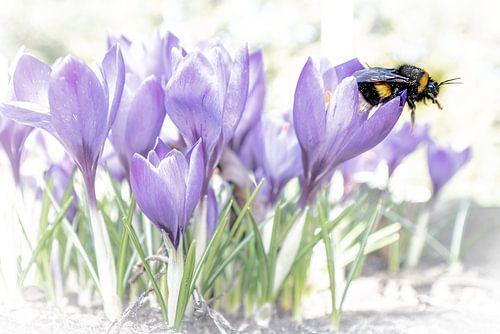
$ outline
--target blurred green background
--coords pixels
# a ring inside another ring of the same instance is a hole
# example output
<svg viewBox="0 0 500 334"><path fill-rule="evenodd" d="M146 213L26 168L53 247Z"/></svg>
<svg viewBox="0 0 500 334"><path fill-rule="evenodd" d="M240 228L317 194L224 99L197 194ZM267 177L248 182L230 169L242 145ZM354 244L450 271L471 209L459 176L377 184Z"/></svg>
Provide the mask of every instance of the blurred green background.
<svg viewBox="0 0 500 334"><path fill-rule="evenodd" d="M360 0L352 2L308 0L243 1L231 0L195 1L151 0L106 1L94 0L79 1L59 0L0 0L0 54L11 61L22 44L27 50L50 62L63 55L71 53L89 61L101 57L106 47L107 32L123 33L133 38L148 38L155 28L162 24L191 46L202 40L217 37L233 49L246 41L252 49L264 48L268 87L266 106L268 111L290 109L298 75L308 56L318 57L324 55L335 61L345 60L349 56L357 56L363 62L372 66L392 67L401 63L411 63L425 68L438 80L459 76L465 84L445 87L439 97L445 109L441 111L434 106L419 106L417 114L417 122L429 122L434 136L459 148L473 145L473 160L452 181L445 190L445 197L471 197L481 205L500 205L500 93L500 43L499 3L493 0L467 1L424 0L418 1ZM428 187L429 182L426 169L425 152L421 150L408 159L395 176L394 183ZM409 113L405 113L401 120L409 120Z"/></svg>

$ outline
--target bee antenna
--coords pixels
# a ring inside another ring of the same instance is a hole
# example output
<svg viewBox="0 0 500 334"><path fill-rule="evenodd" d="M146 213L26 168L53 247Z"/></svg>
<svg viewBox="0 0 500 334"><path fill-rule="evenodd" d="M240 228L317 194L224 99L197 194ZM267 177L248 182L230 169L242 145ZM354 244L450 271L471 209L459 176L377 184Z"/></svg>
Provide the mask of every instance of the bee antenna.
<svg viewBox="0 0 500 334"><path fill-rule="evenodd" d="M462 82L458 82L455 80L460 80L461 78L459 77L455 77L457 78L453 78L445 80L439 83L438 86L440 86L450 84L462 84Z"/></svg>

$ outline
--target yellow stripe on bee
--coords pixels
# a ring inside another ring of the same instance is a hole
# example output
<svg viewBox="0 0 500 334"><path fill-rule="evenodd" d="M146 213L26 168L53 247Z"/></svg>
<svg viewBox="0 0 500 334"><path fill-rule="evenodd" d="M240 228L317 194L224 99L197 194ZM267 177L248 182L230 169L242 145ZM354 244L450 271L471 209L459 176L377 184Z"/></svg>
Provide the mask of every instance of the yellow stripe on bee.
<svg viewBox="0 0 500 334"><path fill-rule="evenodd" d="M418 87L418 93L422 93L423 89L424 90L428 83L429 79L429 74L426 72L425 71L420 79Z"/></svg>
<svg viewBox="0 0 500 334"><path fill-rule="evenodd" d="M391 96L392 92L392 90L389 84L382 82L377 82L373 84L380 98L385 98Z"/></svg>

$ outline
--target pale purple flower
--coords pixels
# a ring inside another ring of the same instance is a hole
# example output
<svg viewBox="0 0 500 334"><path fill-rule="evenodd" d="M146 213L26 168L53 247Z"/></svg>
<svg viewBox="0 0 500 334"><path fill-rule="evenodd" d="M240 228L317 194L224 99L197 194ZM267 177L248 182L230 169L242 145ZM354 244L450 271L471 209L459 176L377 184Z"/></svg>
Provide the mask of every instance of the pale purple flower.
<svg viewBox="0 0 500 334"><path fill-rule="evenodd" d="M405 101L405 95L397 97L382 105L370 117L368 112L359 112L359 96L356 78L347 76L363 67L356 59L322 73L315 67L311 58L309 58L300 75L295 93L293 113L295 130L302 150L302 157L304 172L301 182L302 190L300 205L304 205L311 200L323 184L330 179L335 169L339 164L360 154L372 148L383 140L388 134L399 118Z"/></svg>
<svg viewBox="0 0 500 334"><path fill-rule="evenodd" d="M163 89L159 80L153 76L148 77L138 86L131 80L131 76L127 75L122 97L118 112L110 134L110 140L116 151L126 174L128 174L130 161L134 153L138 153L144 155L153 148L155 141L159 134L166 114L164 104L164 94Z"/></svg>
<svg viewBox="0 0 500 334"><path fill-rule="evenodd" d="M131 164L131 186L138 205L147 217L161 230L165 231L176 248L191 216L201 196L204 179L204 164L201 140L192 147L186 155L175 149L170 150L163 142L159 141L154 150L150 151L147 159L138 154L134 154Z"/></svg>
<svg viewBox="0 0 500 334"><path fill-rule="evenodd" d="M33 128L29 126L23 125L7 119L0 119L0 123L2 123L0 131L0 145L4 150L9 160L16 186L20 184L20 172L21 162L23 154L25 141L30 133L32 132Z"/></svg>
<svg viewBox="0 0 500 334"><path fill-rule="evenodd" d="M213 169L217 164L226 145L230 141L239 122L244 109L248 91L249 75L249 59L247 46L240 49L233 60L225 49L220 45L214 45L203 50L190 53L181 61L166 87L165 104L167 113L182 135L188 146L193 146L201 137L205 166L205 178L204 193L206 192L209 180Z"/></svg>
<svg viewBox="0 0 500 334"><path fill-rule="evenodd" d="M231 149L236 152L239 152L241 146L246 137L259 121L263 112L266 92L264 66L262 49L249 54L249 81L248 94L245 107L230 144Z"/></svg>
<svg viewBox="0 0 500 334"><path fill-rule="evenodd" d="M401 128L396 131L392 131L381 143L374 148L375 153L378 157L386 162L389 170L389 176L392 175L397 166L401 163L404 158L416 150L416 149L420 144L429 140L429 129L427 125L421 125L417 124L412 127L410 123L406 122Z"/></svg>
<svg viewBox="0 0 500 334"><path fill-rule="evenodd" d="M436 196L442 188L471 158L471 148L469 147L461 151L456 151L449 147L443 147L439 146L433 141L429 141L427 154L428 156L428 167L433 189L434 196Z"/></svg>
<svg viewBox="0 0 500 334"><path fill-rule="evenodd" d="M404 158L416 150L419 145L429 140L429 129L427 125L423 125L417 124L412 127L410 123L406 122L400 129L391 131L387 137L379 144L372 149L367 151L362 154L339 165L338 169L341 171L344 178L344 183L355 183L354 179L356 174L364 172L373 172L382 161L387 165L389 177L393 174L395 169L399 166Z"/></svg>
<svg viewBox="0 0 500 334"><path fill-rule="evenodd" d="M260 122L254 127L242 146L243 157L240 157L249 168L254 171L257 181L264 178L265 180L260 193L270 205L274 205L279 197L281 191L284 187L291 179L300 175L302 171L301 150L295 132L288 115L278 115L274 116L265 114L262 117Z"/></svg>
<svg viewBox="0 0 500 334"><path fill-rule="evenodd" d="M186 55L185 51L181 46L180 40L173 33L158 28L154 32L149 41L131 40L122 35L108 35L108 47L110 48L117 44L119 44L123 53L127 73L134 74L141 81L152 75L161 80L162 83L166 83L172 75L175 66L179 59Z"/></svg>
<svg viewBox="0 0 500 334"><path fill-rule="evenodd" d="M75 162L83 174L89 195L90 205L95 205L94 181L98 160L111 126L114 121L122 93L124 81L124 65L120 50L114 46L105 56L102 63L102 68L93 69L71 55L57 61L52 68L33 57L24 53L20 58L15 70L25 74L25 76L13 76L13 86L17 100L1 104L0 111L7 117L21 123L41 128L49 132L58 139ZM30 97L28 102L20 97L20 93ZM32 78L36 78L36 84L31 84Z"/></svg>

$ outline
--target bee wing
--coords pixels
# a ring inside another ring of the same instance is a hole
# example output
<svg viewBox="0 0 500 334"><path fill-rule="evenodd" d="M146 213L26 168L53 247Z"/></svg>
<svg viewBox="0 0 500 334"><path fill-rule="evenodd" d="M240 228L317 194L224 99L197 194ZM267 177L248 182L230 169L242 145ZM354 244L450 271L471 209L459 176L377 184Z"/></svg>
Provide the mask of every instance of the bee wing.
<svg viewBox="0 0 500 334"><path fill-rule="evenodd" d="M359 70L353 74L356 79L358 83L363 82L383 82L405 83L407 84L412 83L412 80L403 76L397 74L395 69L375 68L366 68L368 69Z"/></svg>

